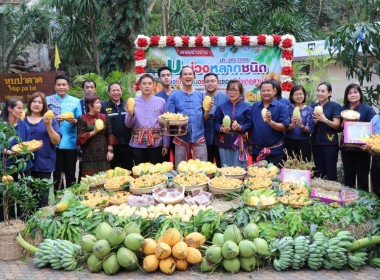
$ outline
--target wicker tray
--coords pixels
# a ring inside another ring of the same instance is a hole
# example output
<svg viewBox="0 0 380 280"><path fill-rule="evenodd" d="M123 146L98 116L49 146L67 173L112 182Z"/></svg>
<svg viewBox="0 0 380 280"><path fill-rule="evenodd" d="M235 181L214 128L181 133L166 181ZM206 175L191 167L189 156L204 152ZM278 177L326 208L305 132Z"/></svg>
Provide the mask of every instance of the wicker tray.
<svg viewBox="0 0 380 280"><path fill-rule="evenodd" d="M176 120L170 120L158 117L158 121L163 127L161 134L165 136L182 136L187 134L188 126L188 118L184 119ZM186 126L183 128L181 127Z"/></svg>
<svg viewBox="0 0 380 280"><path fill-rule="evenodd" d="M243 174L221 174L224 175L226 177L237 179L244 181L243 180L245 179L247 172Z"/></svg>
<svg viewBox="0 0 380 280"><path fill-rule="evenodd" d="M167 179L166 181L163 182L154 186L145 188L136 188L130 187L130 192L133 194L147 194L152 193L153 189L157 187L167 187L168 183Z"/></svg>
<svg viewBox="0 0 380 280"><path fill-rule="evenodd" d="M180 126L188 124L188 117L184 118L185 119L171 120L164 118L159 117L158 120L159 123L162 124L172 126Z"/></svg>
<svg viewBox="0 0 380 280"><path fill-rule="evenodd" d="M165 202L157 200L155 200L157 204L158 203L162 203L166 205L170 205L183 204L181 203L185 200L183 198L179 200L174 202Z"/></svg>
<svg viewBox="0 0 380 280"><path fill-rule="evenodd" d="M91 186L90 184L90 190L88 191L93 192L99 191L104 189L104 182L103 184L93 185Z"/></svg>
<svg viewBox="0 0 380 280"><path fill-rule="evenodd" d="M177 188L181 187L181 186L185 188L185 192L189 192L195 189L203 188L201 189L206 190L209 182L211 180L209 179L206 183L195 185L187 186L183 186L178 184L174 184L174 187Z"/></svg>
<svg viewBox="0 0 380 280"><path fill-rule="evenodd" d="M277 204L279 203L277 202L276 202L272 204L264 205L259 207L256 205L251 204L246 202L244 202L244 205L247 206L253 207L257 209L262 209L269 208Z"/></svg>
<svg viewBox="0 0 380 280"><path fill-rule="evenodd" d="M40 143L37 145L39 146L37 146L32 149L25 151L28 152L34 152L38 150L43 147L43 143L40 139L40 141L35 141ZM15 145L11 148L13 152L16 152L14 153L19 154L19 153L20 152L15 149L17 148L25 143L27 142L22 142L23 143L20 143ZM28 142L32 142L30 141L26 141Z"/></svg>
<svg viewBox="0 0 380 280"><path fill-rule="evenodd" d="M209 183L208 184L209 189L212 194L224 194L232 192L237 192L241 191L242 187L242 186L235 188L220 188L216 187Z"/></svg>

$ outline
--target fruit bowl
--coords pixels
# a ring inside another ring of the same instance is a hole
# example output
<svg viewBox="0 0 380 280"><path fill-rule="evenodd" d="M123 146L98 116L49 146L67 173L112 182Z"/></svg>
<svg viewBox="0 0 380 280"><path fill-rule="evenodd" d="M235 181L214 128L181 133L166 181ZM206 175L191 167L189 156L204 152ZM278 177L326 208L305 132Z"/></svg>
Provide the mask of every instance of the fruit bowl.
<svg viewBox="0 0 380 280"><path fill-rule="evenodd" d="M356 111L352 110L343 110L341 113L342 118L346 120L359 120L360 118L360 113Z"/></svg>
<svg viewBox="0 0 380 280"><path fill-rule="evenodd" d="M43 142L40 140L30 140L32 141L28 141L17 144L12 147L12 151L18 154L23 151L23 147L26 147L26 152L34 152L43 147Z"/></svg>

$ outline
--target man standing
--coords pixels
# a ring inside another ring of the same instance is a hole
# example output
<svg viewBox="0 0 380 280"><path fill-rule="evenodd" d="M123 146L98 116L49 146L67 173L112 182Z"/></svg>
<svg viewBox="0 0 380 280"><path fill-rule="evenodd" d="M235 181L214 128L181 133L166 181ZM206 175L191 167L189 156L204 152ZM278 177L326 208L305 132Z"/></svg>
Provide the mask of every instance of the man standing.
<svg viewBox="0 0 380 280"><path fill-rule="evenodd" d="M86 80L82 82L82 91L84 94L84 95L83 99L80 100L80 104L82 115L86 114L87 112L84 100L87 95L92 95L96 93L96 82L90 79L86 79Z"/></svg>
<svg viewBox="0 0 380 280"><path fill-rule="evenodd" d="M173 91L173 89L171 86L172 74L170 68L166 66L165 66L158 68L158 80L161 82L162 86L162 90L156 93L155 96L163 98L166 102L167 103L169 97Z"/></svg>
<svg viewBox="0 0 380 280"><path fill-rule="evenodd" d="M131 170L133 166L133 160L132 151L129 144L131 137L131 129L127 128L124 122L126 114L126 103L121 99L122 93L122 89L119 83L114 82L108 85L108 93L110 100L106 102L102 105L101 113L107 114L111 121L112 131L113 135L117 138L118 144L113 146L113 150L108 151L114 153L114 157L111 163L111 168L120 167Z"/></svg>
<svg viewBox="0 0 380 280"><path fill-rule="evenodd" d="M227 95L221 92L217 92L220 82L219 82L217 74L213 73L207 73L204 77L205 88L206 90L206 95L212 99L212 106L210 111L205 111L205 133L204 133L206 141L207 149L207 153L208 161L213 163L215 159L217 167L221 167L221 164L219 152L219 148L214 145L214 138L215 134L213 124L214 126L214 114L218 106L228 101L229 100Z"/></svg>
<svg viewBox="0 0 380 280"><path fill-rule="evenodd" d="M253 128L250 135L251 143L249 146L249 151L253 156L253 160L259 161L264 159L272 163L277 166L279 166L284 156L284 133L290 122L290 119L288 113L288 109L274 98L275 94L274 86L270 80L261 83L260 88L260 92L262 100L252 105L251 110L253 124ZM265 107L266 113L262 117L262 111Z"/></svg>
<svg viewBox="0 0 380 280"><path fill-rule="evenodd" d="M176 168L181 161L187 161L188 159L195 158L205 161L207 160L207 150L204 135L204 111L202 105L204 94L198 91L194 90L193 85L195 78L195 74L192 68L185 66L180 73L180 78L183 86L182 90L178 90L173 92L168 99L167 108L169 112L184 114L188 116L188 127L187 134L179 137L175 137L173 141L175 145L175 162Z"/></svg>
<svg viewBox="0 0 380 280"><path fill-rule="evenodd" d="M62 172L65 172L66 187L69 187L76 182L75 174L76 170L77 150L76 141L77 135L75 126L78 118L81 114L79 103L79 99L66 94L70 88L70 79L65 75L58 75L55 79L55 84L54 86L56 94L46 97L46 101L49 109L53 111L57 121L60 125L60 129L62 136L60 143L56 151L56 163L55 170L53 173L53 178L56 182L54 187L56 191L63 186L63 181ZM73 113L74 117L70 118L62 118L60 115L67 112Z"/></svg>

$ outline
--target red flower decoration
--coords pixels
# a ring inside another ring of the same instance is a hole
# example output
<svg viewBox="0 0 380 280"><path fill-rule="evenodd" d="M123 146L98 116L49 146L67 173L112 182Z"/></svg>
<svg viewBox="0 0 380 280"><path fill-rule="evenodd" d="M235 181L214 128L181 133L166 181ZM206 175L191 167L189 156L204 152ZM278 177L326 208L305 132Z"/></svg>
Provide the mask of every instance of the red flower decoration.
<svg viewBox="0 0 380 280"><path fill-rule="evenodd" d="M288 48L292 47L293 43L293 40L292 40L288 38L289 39L285 39L282 43L282 47L284 48Z"/></svg>
<svg viewBox="0 0 380 280"><path fill-rule="evenodd" d="M195 46L203 46L203 37L202 35L199 35L195 36Z"/></svg>
<svg viewBox="0 0 380 280"><path fill-rule="evenodd" d="M245 35L241 35L240 37L242 42L242 45L249 45L250 41L250 36Z"/></svg>
<svg viewBox="0 0 380 280"><path fill-rule="evenodd" d="M233 35L230 35L226 36L226 44L229 45L234 45L235 41L235 39Z"/></svg>
<svg viewBox="0 0 380 280"><path fill-rule="evenodd" d="M175 44L174 37L172 36L167 36L166 41L167 46L175 46Z"/></svg>
<svg viewBox="0 0 380 280"><path fill-rule="evenodd" d="M135 60L141 60L145 59L145 51L140 49L136 51L135 52Z"/></svg>
<svg viewBox="0 0 380 280"><path fill-rule="evenodd" d="M266 43L266 35L264 34L259 35L257 36L258 44L259 45L265 45Z"/></svg>
<svg viewBox="0 0 380 280"><path fill-rule="evenodd" d="M148 42L146 38L139 38L137 42L137 45L140 47L144 47L148 45Z"/></svg>
<svg viewBox="0 0 380 280"><path fill-rule="evenodd" d="M286 82L282 83L282 90L285 91L291 91L292 87L292 83L290 82Z"/></svg>
<svg viewBox="0 0 380 280"><path fill-rule="evenodd" d="M282 69L282 73L283 75L287 75L293 77L293 67L291 66L286 66L288 67L283 67Z"/></svg>
<svg viewBox="0 0 380 280"><path fill-rule="evenodd" d="M139 85L140 85L139 81L138 80L135 84L135 91L141 90L140 89Z"/></svg>
<svg viewBox="0 0 380 280"><path fill-rule="evenodd" d="M209 39L210 37L210 41L211 45L213 45L217 46L218 44L218 36L210 36Z"/></svg>
<svg viewBox="0 0 380 280"><path fill-rule="evenodd" d="M159 41L160 37L159 35L155 36L151 36L150 39L150 44L153 46L158 46Z"/></svg>
<svg viewBox="0 0 380 280"><path fill-rule="evenodd" d="M135 66L135 73L138 74L142 74L146 72L145 68L140 66Z"/></svg>
<svg viewBox="0 0 380 280"><path fill-rule="evenodd" d="M272 36L274 40L273 42L274 46L280 45L278 44L280 43L282 36L280 35L276 35L272 34Z"/></svg>
<svg viewBox="0 0 380 280"><path fill-rule="evenodd" d="M293 60L293 52L288 50L284 50L282 53L282 58L284 58L288 60Z"/></svg>
<svg viewBox="0 0 380 280"><path fill-rule="evenodd" d="M182 40L183 44L182 42L182 46L188 46L189 42L189 36L180 36Z"/></svg>

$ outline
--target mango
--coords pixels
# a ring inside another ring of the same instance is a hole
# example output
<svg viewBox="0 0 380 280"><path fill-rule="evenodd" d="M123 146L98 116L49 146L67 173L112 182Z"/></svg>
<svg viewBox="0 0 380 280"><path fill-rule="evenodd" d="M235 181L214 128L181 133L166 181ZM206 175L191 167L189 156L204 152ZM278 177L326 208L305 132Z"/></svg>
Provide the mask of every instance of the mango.
<svg viewBox="0 0 380 280"><path fill-rule="evenodd" d="M24 109L21 115L20 120L23 121L24 121L26 115L27 109Z"/></svg>
<svg viewBox="0 0 380 280"><path fill-rule="evenodd" d="M132 115L134 111L135 106L135 102L134 98L129 98L127 101L127 110L130 115Z"/></svg>
<svg viewBox="0 0 380 280"><path fill-rule="evenodd" d="M230 127L231 123L231 118L227 115L225 115L223 119L223 126L226 127Z"/></svg>
<svg viewBox="0 0 380 280"><path fill-rule="evenodd" d="M95 126L98 131L100 131L104 129L104 123L101 119L97 119L95 122Z"/></svg>
<svg viewBox="0 0 380 280"><path fill-rule="evenodd" d="M61 113L60 117L66 120L66 119L73 118L74 118L74 114L71 112L66 112L62 114Z"/></svg>
<svg viewBox="0 0 380 280"><path fill-rule="evenodd" d="M44 115L45 116L47 116L51 121L54 116L54 114L52 110L47 111Z"/></svg>
<svg viewBox="0 0 380 280"><path fill-rule="evenodd" d="M264 107L261 112L262 117L265 123L267 120L266 115L267 111L266 107L265 109Z"/></svg>
<svg viewBox="0 0 380 280"><path fill-rule="evenodd" d="M323 107L319 105L320 106L316 106L314 109L314 112L318 114L322 114L323 112Z"/></svg>
<svg viewBox="0 0 380 280"><path fill-rule="evenodd" d="M210 111L211 107L210 108L210 104L212 100L210 96L206 95L204 99L203 100L203 108L206 112Z"/></svg>
<svg viewBox="0 0 380 280"><path fill-rule="evenodd" d="M299 107L296 107L293 111L293 116L300 118L301 117L300 112L300 111Z"/></svg>

